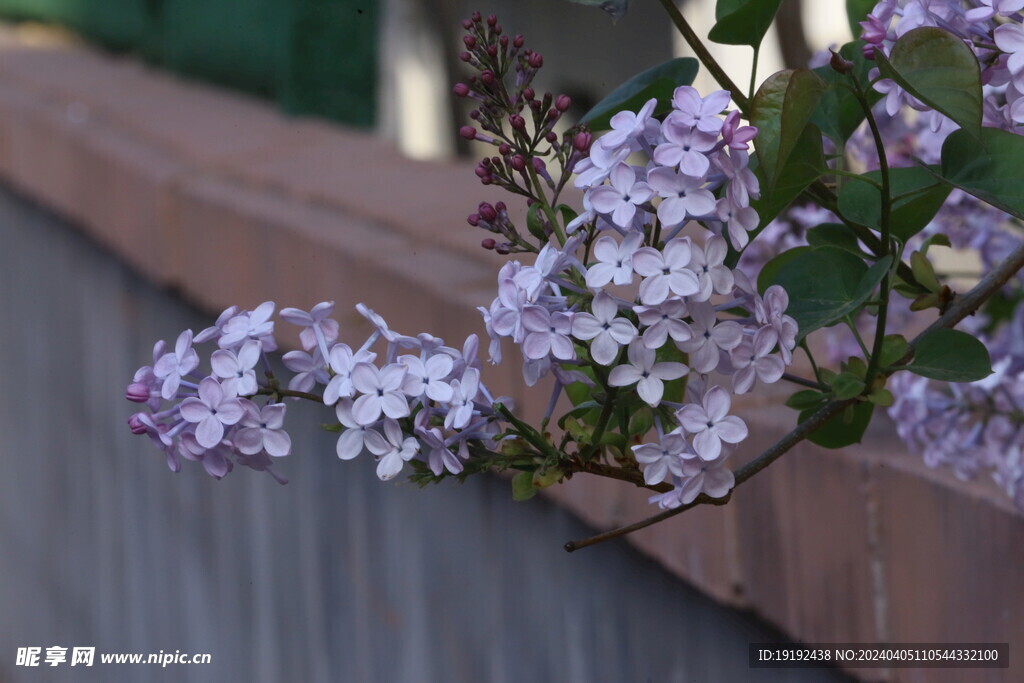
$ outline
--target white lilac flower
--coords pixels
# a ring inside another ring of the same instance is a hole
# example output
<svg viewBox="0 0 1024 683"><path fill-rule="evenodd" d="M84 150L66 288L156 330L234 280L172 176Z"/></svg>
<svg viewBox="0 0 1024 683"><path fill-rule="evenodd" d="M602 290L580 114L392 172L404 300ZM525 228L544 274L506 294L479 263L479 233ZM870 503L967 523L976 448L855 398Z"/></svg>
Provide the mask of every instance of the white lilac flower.
<svg viewBox="0 0 1024 683"><path fill-rule="evenodd" d="M730 352L731 362L736 371L733 377L733 391L738 394L746 393L752 388L756 378L765 383L774 383L781 378L785 370L785 363L781 357L771 353L779 338L773 327L766 326L759 329L754 335L753 339L746 338Z"/></svg>
<svg viewBox="0 0 1024 683"><path fill-rule="evenodd" d="M352 380L353 371L360 364L372 364L376 357L375 353L363 350L353 353L350 347L342 342L333 346L330 351L330 367L334 374L330 379L325 388L323 398L325 405L334 405L341 397L348 398L354 396L355 390Z"/></svg>
<svg viewBox="0 0 1024 683"><path fill-rule="evenodd" d="M271 319L275 309L275 303L270 300L259 305L253 311L239 313L227 321L223 327L222 334L218 340L219 348L234 348L241 345L246 339L259 339L263 344L263 349L268 352L276 350L277 346L273 338L274 323Z"/></svg>
<svg viewBox="0 0 1024 683"><path fill-rule="evenodd" d="M691 366L700 373L712 372L719 364L721 351L729 351L739 345L743 337L743 329L736 321L718 321L714 309L710 304L694 302L690 307L692 338L678 344L679 348L690 355Z"/></svg>
<svg viewBox="0 0 1024 683"><path fill-rule="evenodd" d="M593 253L598 262L588 268L586 275L587 286L592 289L598 289L613 281L615 285L630 285L633 281L632 256L639 247L643 240L643 234L639 232L629 232L619 244L613 237L606 235L595 240Z"/></svg>
<svg viewBox="0 0 1024 683"><path fill-rule="evenodd" d="M259 360L262 347L261 341L251 339L246 341L236 353L229 349L219 349L211 354L211 366L214 374L221 379L221 385L228 396L247 396L255 394L258 389L255 371L255 366Z"/></svg>
<svg viewBox="0 0 1024 683"><path fill-rule="evenodd" d="M671 298L655 306L635 306L633 310L637 313L640 324L646 327L642 336L643 344L650 349L657 349L662 347L670 335L675 342L689 341L693 334L689 325L682 320L687 314L686 304L679 298Z"/></svg>
<svg viewBox="0 0 1024 683"><path fill-rule="evenodd" d="M328 384L331 379L326 370L326 364L319 349L313 349L312 355L302 351L292 351L283 355L282 360L285 366L296 374L289 380L288 389L293 391L310 392L318 384Z"/></svg>
<svg viewBox="0 0 1024 683"><path fill-rule="evenodd" d="M165 353L154 363L153 372L156 378L162 381L161 396L167 400L171 400L176 396L182 377L196 369L199 364L199 356L192 347L192 330L186 330L177 337L174 351L170 353Z"/></svg>
<svg viewBox="0 0 1024 683"><path fill-rule="evenodd" d="M707 240L703 248L695 245L691 246L691 257L688 268L696 274L700 290L691 298L696 301L707 301L713 293L723 295L728 294L732 291L734 284L734 277L731 269L724 265L728 250L725 240L717 235L712 235Z"/></svg>
<svg viewBox="0 0 1024 683"><path fill-rule="evenodd" d="M797 322L791 317L784 314L789 302L788 294L784 288L778 285L773 285L766 290L763 297L755 297L755 319L763 325L770 325L776 332L779 338L779 344L783 360L787 364L792 363L792 350L796 345L796 336L798 332Z"/></svg>
<svg viewBox="0 0 1024 683"><path fill-rule="evenodd" d="M452 474L459 474L463 469L462 459L447 446L440 430L436 426L428 429L417 429L416 434L420 439L427 452L428 466L435 475L440 476L445 469Z"/></svg>
<svg viewBox="0 0 1024 683"><path fill-rule="evenodd" d="M758 228L760 219L755 209L748 206L739 206L727 196L718 202L714 212L717 218L725 224L727 233L732 244L737 250L742 249L748 244L749 240L748 232Z"/></svg>
<svg viewBox="0 0 1024 683"><path fill-rule="evenodd" d="M652 118L657 102L655 97L646 102L639 112L624 111L616 113L609 121L610 131L601 137L595 144L598 159L604 154L613 153L626 144L644 134L648 123ZM592 146L591 154L593 158L595 150Z"/></svg>
<svg viewBox="0 0 1024 683"><path fill-rule="evenodd" d="M672 168L657 168L648 173L648 183L662 198L657 209L657 216L665 227L673 227L679 225L689 218L705 216L714 212L716 207L715 197L710 191L702 187L703 180L676 173Z"/></svg>
<svg viewBox="0 0 1024 683"><path fill-rule="evenodd" d="M251 455L264 450L271 456L280 457L288 455L291 449L291 438L284 429L284 422L286 407L284 403L270 404L259 407L254 403L245 399L241 399L244 409L244 414L239 422L239 426L233 438L234 447L243 454Z"/></svg>
<svg viewBox="0 0 1024 683"><path fill-rule="evenodd" d="M511 336L515 343L521 343L525 337L526 332L523 326L522 315L526 302L527 296L525 291L518 287L512 279L500 280L498 288L497 307L493 304L490 311L491 319L491 325L496 334L502 337Z"/></svg>
<svg viewBox="0 0 1024 683"><path fill-rule="evenodd" d="M573 185L578 189L585 189L602 184L608 177L612 169L619 163L624 162L631 152L630 148L626 147L615 150L613 154L608 154L598 140L591 149L591 155L577 163L573 171L577 174Z"/></svg>
<svg viewBox="0 0 1024 683"><path fill-rule="evenodd" d="M328 345L337 340L339 333L339 325L337 321L327 317L333 313L335 305L334 301L319 303L308 312L295 308L285 308L280 311L280 317L290 323L303 328L300 332L300 340L304 349L308 351L315 347L320 347L322 353L326 354Z"/></svg>
<svg viewBox="0 0 1024 683"><path fill-rule="evenodd" d="M461 429L467 426L473 414L475 399L480 387L479 372L474 368L467 368L460 379L453 380L451 384L453 395L449 403L449 409L444 422L445 429Z"/></svg>
<svg viewBox="0 0 1024 683"><path fill-rule="evenodd" d="M592 340L590 346L591 358L602 365L609 365L618 357L620 347L631 342L637 336L637 330L629 320L617 316L618 308L613 298L602 289L594 298L591 305L592 314L584 312L575 313L572 323L572 335L581 340Z"/></svg>
<svg viewBox="0 0 1024 683"><path fill-rule="evenodd" d="M399 357L397 361L407 366L407 372L402 385L403 392L411 398L420 398L425 394L428 399L440 402L448 402L452 396L452 387L444 381L453 370L454 362L450 356L442 354L437 354L428 358L425 362L417 356L405 355Z"/></svg>
<svg viewBox="0 0 1024 683"><path fill-rule="evenodd" d="M352 413L353 400L349 399L340 399L335 406L337 419L345 428L340 435L337 443L336 450L338 457L343 460L350 460L355 458L363 452L364 448L369 450L368 444L373 443L377 452L387 446L380 433L366 425L359 424Z"/></svg>
<svg viewBox="0 0 1024 683"><path fill-rule="evenodd" d="M374 440L366 442L367 448L379 459L376 472L380 480L387 481L400 473L405 463L413 458L419 451L419 443L415 437L405 437L398 423L393 419L387 418L384 422L384 439L380 441Z"/></svg>
<svg viewBox="0 0 1024 683"><path fill-rule="evenodd" d="M705 133L717 135L722 128L723 123L718 115L728 106L730 99L730 92L723 90L715 91L703 98L693 86L679 86L674 90L672 103L675 110L670 116L685 125L692 126Z"/></svg>
<svg viewBox="0 0 1024 683"><path fill-rule="evenodd" d="M722 451L722 443L735 444L745 439L748 434L747 426L739 417L728 415L731 405L729 394L720 386L713 386L704 395L701 405L687 404L676 413L681 426L689 433L694 435L693 446L700 458L710 461L718 458Z"/></svg>
<svg viewBox="0 0 1024 683"><path fill-rule="evenodd" d="M564 312L549 312L545 307L531 305L524 307L522 317L524 327L527 333L522 345L523 354L527 359L538 360L550 355L561 360L569 360L575 358L575 350L569 336L572 329L572 314Z"/></svg>
<svg viewBox="0 0 1024 683"><path fill-rule="evenodd" d="M683 476L683 466L685 459L694 457L687 453L687 444L682 434L678 430L662 435L660 443L648 443L631 447L637 461L645 465L644 474L645 483L649 485L655 485L664 481L672 475L679 477Z"/></svg>
<svg viewBox="0 0 1024 683"><path fill-rule="evenodd" d="M699 186L711 166L707 154L711 152L717 143L717 135L711 135L689 126L676 123L671 114L662 127L662 131L666 141L655 148L652 155L652 160L666 171L673 171L677 168L682 176L686 178L694 187ZM661 187L651 185L660 191ZM663 187L665 183L659 183Z"/></svg>
<svg viewBox="0 0 1024 683"><path fill-rule="evenodd" d="M378 420L382 412L389 417L397 419L408 416L410 411L407 399L400 389L407 370L405 365L397 364L390 364L381 369L367 363L357 363L352 371L351 379L353 387L362 394L355 401L352 409L353 415L359 424L368 425Z"/></svg>
<svg viewBox="0 0 1024 683"><path fill-rule="evenodd" d="M194 336L194 343L202 343L214 339L219 339L223 332L223 328L227 321L237 315L240 309L237 305L233 305L223 311L218 317L214 325L203 330Z"/></svg>
<svg viewBox="0 0 1024 683"><path fill-rule="evenodd" d="M655 350L646 348L640 340L636 339L630 343L627 353L629 361L629 365L620 365L612 369L609 375L609 385L619 387L637 384L637 394L649 405L655 408L660 402L665 391L663 382L678 379L687 374L688 370L686 365L676 362L656 362Z"/></svg>
<svg viewBox="0 0 1024 683"><path fill-rule="evenodd" d="M648 306L658 305L671 295L688 296L698 293L700 287L697 275L687 267L691 260L691 242L689 237L671 239L664 247L662 251L649 247L640 248L633 254L632 261L634 271L645 278L640 287L639 294L641 302Z"/></svg>
<svg viewBox="0 0 1024 683"><path fill-rule="evenodd" d="M208 376L200 382L198 389L198 397L189 397L182 401L180 408L182 418L187 422L196 424L196 438L201 447L210 448L220 443L224 435L224 427L237 424L243 415L243 408L239 398L227 395L217 380Z"/></svg>
<svg viewBox="0 0 1024 683"><path fill-rule="evenodd" d="M610 185L602 185L590 189L591 204L595 210L604 214L610 214L613 223L622 228L629 228L632 224L638 206L650 200L653 195L653 190L645 181L637 181L635 169L627 163L619 163L612 170L609 176Z"/></svg>
<svg viewBox="0 0 1024 683"><path fill-rule="evenodd" d="M748 206L751 198L757 198L759 194L759 182L756 176L749 168L749 155L745 150L732 150L728 154L723 150L714 157L715 164L728 180L727 191L729 197L735 206L741 207Z"/></svg>
<svg viewBox="0 0 1024 683"><path fill-rule="evenodd" d="M712 498L721 498L728 494L735 484L734 473L724 464L729 455L723 450L722 456L710 461L699 458L691 459L683 463L683 475L675 486L678 493L679 504L686 505L693 502L702 492Z"/></svg>

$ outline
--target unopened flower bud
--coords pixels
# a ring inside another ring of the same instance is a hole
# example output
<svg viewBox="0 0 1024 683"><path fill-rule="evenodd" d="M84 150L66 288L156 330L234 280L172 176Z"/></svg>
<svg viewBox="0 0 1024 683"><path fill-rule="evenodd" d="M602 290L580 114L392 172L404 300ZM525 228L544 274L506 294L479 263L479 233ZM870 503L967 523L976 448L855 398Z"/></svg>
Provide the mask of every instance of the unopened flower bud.
<svg viewBox="0 0 1024 683"><path fill-rule="evenodd" d="M136 435L141 435L147 433L147 427L140 418L144 413L136 413L129 417L127 421L131 432Z"/></svg>
<svg viewBox="0 0 1024 683"><path fill-rule="evenodd" d="M471 18L474 24L475 23L480 23L482 14L478 11L473 11L471 14Z"/></svg>
<svg viewBox="0 0 1024 683"><path fill-rule="evenodd" d="M486 50L489 56L493 58L497 57L498 51L498 47L495 45L489 45Z"/></svg>
<svg viewBox="0 0 1024 683"><path fill-rule="evenodd" d="M837 72L843 74L848 74L853 70L855 65L852 61L846 59L840 54L834 50L831 50L830 66Z"/></svg>
<svg viewBox="0 0 1024 683"><path fill-rule="evenodd" d="M539 173L543 173L546 169L546 165L544 161L538 157L534 157L532 160L532 164L535 170Z"/></svg>
<svg viewBox="0 0 1024 683"><path fill-rule="evenodd" d="M486 85L492 85L495 81L495 76L493 72L489 70L486 70L481 73L481 81Z"/></svg>
<svg viewBox="0 0 1024 683"><path fill-rule="evenodd" d="M546 141L553 144L558 140L557 134L553 131L549 131L545 136Z"/></svg>
<svg viewBox="0 0 1024 683"><path fill-rule="evenodd" d="M523 99L528 101L533 99L535 95L535 90L531 87L526 87L522 92Z"/></svg>
<svg viewBox="0 0 1024 683"><path fill-rule="evenodd" d="M516 35L513 39L512 43L514 48L518 49L522 47L524 43L524 39L522 35Z"/></svg>
<svg viewBox="0 0 1024 683"><path fill-rule="evenodd" d="M549 120L553 120L559 117L559 113L556 109L552 108L547 111L546 118Z"/></svg>
<svg viewBox="0 0 1024 683"><path fill-rule="evenodd" d="M471 50L476 47L477 40L475 36L467 35L462 38L465 46Z"/></svg>
<svg viewBox="0 0 1024 683"><path fill-rule="evenodd" d="M571 105L572 101L570 97L564 94L560 94L555 100L555 107L558 111L563 112L567 111Z"/></svg>
<svg viewBox="0 0 1024 683"><path fill-rule="evenodd" d="M506 212L507 208L506 204L502 201L499 201L494 204L496 210L500 213Z"/></svg>
<svg viewBox="0 0 1024 683"><path fill-rule="evenodd" d="M469 86L463 83L457 83L453 88L454 94L460 97L464 97L468 95L470 91Z"/></svg>
<svg viewBox="0 0 1024 683"><path fill-rule="evenodd" d="M511 157L509 163L512 168L517 171L521 171L525 169L526 165L526 161L524 156L520 154L516 154Z"/></svg>
<svg viewBox="0 0 1024 683"><path fill-rule="evenodd" d="M501 36L499 40L499 43L502 48L507 48L508 44L509 44L509 40L507 36Z"/></svg>
<svg viewBox="0 0 1024 683"><path fill-rule="evenodd" d="M497 23L497 18L495 14L491 14L487 17L486 21L488 25L493 28Z"/></svg>
<svg viewBox="0 0 1024 683"><path fill-rule="evenodd" d="M144 403L149 400L151 395L149 389L145 384L134 382L127 387L125 396L127 400L138 403Z"/></svg>
<svg viewBox="0 0 1024 683"><path fill-rule="evenodd" d="M532 68L537 69L541 68L543 65L543 58L541 54L535 52L528 57L528 63Z"/></svg>
<svg viewBox="0 0 1024 683"><path fill-rule="evenodd" d="M580 152L587 152L591 145L593 137L589 132L581 131L576 134L573 139L573 147Z"/></svg>
<svg viewBox="0 0 1024 683"><path fill-rule="evenodd" d="M493 206L486 202L484 202L479 205L478 210L480 218L489 222L495 220L497 217L497 212Z"/></svg>
<svg viewBox="0 0 1024 683"><path fill-rule="evenodd" d="M521 115L515 114L510 117L509 119L511 127L515 130L524 131L526 127L525 119Z"/></svg>
<svg viewBox="0 0 1024 683"><path fill-rule="evenodd" d="M465 30L467 30L471 29L473 24L472 23L469 19L465 19L467 20L463 20L462 25Z"/></svg>
<svg viewBox="0 0 1024 683"><path fill-rule="evenodd" d="M459 54L459 59L464 62L471 62L472 56L468 51L464 51Z"/></svg>
<svg viewBox="0 0 1024 683"><path fill-rule="evenodd" d="M475 228L479 225L480 219L479 215L474 213L475 214L470 214L467 218L467 223Z"/></svg>
<svg viewBox="0 0 1024 683"><path fill-rule="evenodd" d="M496 244L495 240L491 238L486 238L481 241L481 247L487 250L492 250L495 248Z"/></svg>
<svg viewBox="0 0 1024 683"><path fill-rule="evenodd" d="M504 142L500 142L498 149L499 153L503 156L508 155L511 151L511 146Z"/></svg>
<svg viewBox="0 0 1024 683"><path fill-rule="evenodd" d="M476 138L476 134L477 132L475 128L471 126L462 126L459 130L460 136L468 140L472 140Z"/></svg>

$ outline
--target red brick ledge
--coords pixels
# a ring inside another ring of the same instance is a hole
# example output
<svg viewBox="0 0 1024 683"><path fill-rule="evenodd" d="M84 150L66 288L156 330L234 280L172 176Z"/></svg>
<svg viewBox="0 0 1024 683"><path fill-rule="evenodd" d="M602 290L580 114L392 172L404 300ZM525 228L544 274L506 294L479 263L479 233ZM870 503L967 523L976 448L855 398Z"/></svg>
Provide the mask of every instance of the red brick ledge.
<svg viewBox="0 0 1024 683"><path fill-rule="evenodd" d="M327 124L285 118L260 101L180 80L137 64L71 45L30 46L10 31L0 31L0 178L68 218L156 282L178 288L188 299L213 312L235 302L250 306L270 297L286 305L308 306L326 297L338 297L340 310L364 300L405 330L442 332L451 340L482 329L475 307L491 300L497 260L479 248L480 236L466 226L463 218L486 193L466 163L424 163L403 159L392 146L372 137ZM632 542L679 575L726 603L754 610L800 640L822 642L1024 642L1024 592L1018 569L1024 565L1024 526L1020 515L986 483L961 483L905 454L884 425L854 451L826 452L804 444L739 491L729 507L697 509L634 536ZM641 492L580 475L552 496L601 529L651 515ZM742 409L753 431L751 452L775 439L792 421L792 414L765 396ZM930 670L927 681L1016 680L1006 671ZM493 370L488 382L522 400L516 367L511 362ZM926 680L913 670L862 670L866 678L887 674L889 680ZM359 326L362 321L341 315L343 324Z"/></svg>

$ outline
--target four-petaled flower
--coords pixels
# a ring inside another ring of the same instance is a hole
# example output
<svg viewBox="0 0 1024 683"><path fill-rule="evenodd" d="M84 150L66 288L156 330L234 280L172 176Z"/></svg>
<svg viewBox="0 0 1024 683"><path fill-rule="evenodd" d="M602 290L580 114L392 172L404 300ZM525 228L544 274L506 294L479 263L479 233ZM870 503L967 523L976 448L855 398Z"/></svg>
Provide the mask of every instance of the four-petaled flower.
<svg viewBox="0 0 1024 683"><path fill-rule="evenodd" d="M371 364L357 363L352 371L351 379L354 389L363 394L355 400L352 410L354 417L359 424L368 425L378 420L382 412L389 417L396 418L407 417L410 413L408 402L401 388L406 372L406 366L399 364L390 364L381 369Z"/></svg>
<svg viewBox="0 0 1024 683"><path fill-rule="evenodd" d="M189 397L182 401L180 408L182 418L187 422L197 424L195 435L199 444L205 448L211 448L219 444L224 435L224 427L236 424L243 416L243 409L240 399L226 393L218 381L211 377L206 377L200 383L198 389L198 397Z"/></svg>
<svg viewBox="0 0 1024 683"><path fill-rule="evenodd" d="M239 424L239 428L234 437L234 444L239 451L249 456L264 450L271 456L280 457L288 455L291 448L291 438L284 429L284 422L286 407L284 403L268 404L260 407L248 400L242 399L245 410Z"/></svg>
<svg viewBox="0 0 1024 683"><path fill-rule="evenodd" d="M255 371L255 366L260 357L262 346L261 341L249 339L245 342L237 353L229 349L220 349L211 354L211 364L214 375L221 378L221 384L226 394L233 396L247 396L255 394L258 389Z"/></svg>
<svg viewBox="0 0 1024 683"><path fill-rule="evenodd" d="M592 289L598 289L613 281L615 285L630 285L633 280L632 256L636 252L643 240L643 234L639 232L631 232L618 244L613 237L606 235L598 238L594 244L594 255L599 261L588 268L585 279L588 287Z"/></svg>
<svg viewBox="0 0 1024 683"><path fill-rule="evenodd" d="M154 363L153 372L156 378L162 381L161 390L161 396L167 400L172 400L177 393L182 377L198 367L199 363L199 356L192 347L192 330L186 330L180 334L176 341L174 352L164 354Z"/></svg>
<svg viewBox="0 0 1024 683"><path fill-rule="evenodd" d="M404 463L412 459L419 451L419 443L415 437L405 437L398 423L392 419L384 419L384 439L376 439L368 440L366 444L368 450L379 458L377 469L377 476L383 481L390 480L402 470Z"/></svg>
<svg viewBox="0 0 1024 683"><path fill-rule="evenodd" d="M732 404L728 394L721 386L713 386L703 396L701 405L687 404L676 413L682 428L694 436L692 445L700 458L710 461L718 458L722 451L722 442L735 445L747 437L748 431L746 424L739 417L727 415Z"/></svg>
<svg viewBox="0 0 1024 683"><path fill-rule="evenodd" d="M663 435L659 443L648 443L631 447L638 462L646 465L644 472L644 481L649 485L653 485L663 482L671 475L682 477L684 461L695 456L688 453L686 440L678 430Z"/></svg>
<svg viewBox="0 0 1024 683"><path fill-rule="evenodd" d="M668 242L662 251L649 247L640 248L633 255L632 261L635 272L645 277L640 287L639 293L641 302L645 305L651 306L659 304L667 299L671 293L683 297L695 294L701 289L697 275L687 267L691 260L691 242L689 237L675 238Z"/></svg>
<svg viewBox="0 0 1024 683"><path fill-rule="evenodd" d="M527 333L522 346L523 352L527 359L538 360L550 355L561 360L569 360L575 358L575 351L569 338L572 328L572 314L564 312L552 312L541 306L532 305L524 307L522 315L523 325Z"/></svg>
<svg viewBox="0 0 1024 683"><path fill-rule="evenodd" d="M630 343L637 335L636 329L631 322L624 318L617 317L618 307L610 295L601 289L594 298L591 305L592 313L578 313L574 316L572 324L572 335L581 340L591 340L590 350L592 359L603 365L609 365L618 357L620 346Z"/></svg>
<svg viewBox="0 0 1024 683"><path fill-rule="evenodd" d="M687 374L688 370L686 365L676 362L655 362L656 356L655 350L646 348L640 339L636 339L630 343L627 353L630 364L616 366L609 375L609 385L619 387L637 384L637 395L652 407L656 407L661 401L664 391L664 381L677 379Z"/></svg>
<svg viewBox="0 0 1024 683"><path fill-rule="evenodd" d="M419 398L425 394L429 399L440 402L445 402L450 400L452 396L452 388L445 380L453 370L454 362L450 355L437 354L428 358L425 362L416 356L408 355L401 356L398 361L407 367L407 373L401 389L409 396L413 398Z"/></svg>
<svg viewBox="0 0 1024 683"><path fill-rule="evenodd" d="M610 185L603 185L593 188L590 193L592 206L598 212L611 215L612 223L625 229L631 226L638 206L650 200L653 195L653 190L645 181L636 181L636 173L633 167L625 163L619 163L612 170L609 176Z"/></svg>

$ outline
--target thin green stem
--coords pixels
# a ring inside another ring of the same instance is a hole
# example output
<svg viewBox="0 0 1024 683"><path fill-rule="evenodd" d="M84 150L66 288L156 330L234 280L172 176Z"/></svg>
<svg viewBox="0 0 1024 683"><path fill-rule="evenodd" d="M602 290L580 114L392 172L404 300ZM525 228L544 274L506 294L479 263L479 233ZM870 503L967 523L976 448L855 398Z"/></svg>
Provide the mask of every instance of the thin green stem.
<svg viewBox="0 0 1024 683"><path fill-rule="evenodd" d="M707 49L672 0L659 0L682 36L699 60L722 88L728 90L741 113L745 118L749 118L749 100L743 92L729 77Z"/></svg>
<svg viewBox="0 0 1024 683"><path fill-rule="evenodd" d="M759 44L753 48L753 55L750 78L748 92L748 96L749 100L753 100L755 92L755 88L757 83L757 77L756 79L760 50L760 44Z"/></svg>

